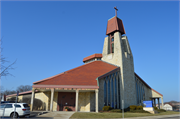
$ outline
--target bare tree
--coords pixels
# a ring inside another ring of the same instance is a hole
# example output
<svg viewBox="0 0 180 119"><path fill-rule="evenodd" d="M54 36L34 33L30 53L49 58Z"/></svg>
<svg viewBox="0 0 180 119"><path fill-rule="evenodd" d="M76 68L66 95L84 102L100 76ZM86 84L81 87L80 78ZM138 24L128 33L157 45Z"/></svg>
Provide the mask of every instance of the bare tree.
<svg viewBox="0 0 180 119"><path fill-rule="evenodd" d="M16 91L14 90L5 90L0 93L3 95L7 95L16 94Z"/></svg>
<svg viewBox="0 0 180 119"><path fill-rule="evenodd" d="M0 75L0 79L2 76L6 76L11 75L11 76L13 75L9 73L9 70L14 69L12 66L16 63L16 59L13 63L9 63L10 62L6 60L6 59L2 54L3 49L1 45L2 45L2 39L0 39L0 54L1 52L0 59L0 66L1 70ZM6 65L7 62L9 64Z"/></svg>
<svg viewBox="0 0 180 119"><path fill-rule="evenodd" d="M18 86L16 90L20 92L23 92L32 90L32 86L28 85L20 85L19 88Z"/></svg>
<svg viewBox="0 0 180 119"><path fill-rule="evenodd" d="M0 99L1 99L3 95L7 95L16 94L18 90L20 92L31 91L32 90L32 86L28 85L21 85L19 86L18 86L16 90L6 90L8 89L4 90L3 86L0 87L1 88L0 91Z"/></svg>

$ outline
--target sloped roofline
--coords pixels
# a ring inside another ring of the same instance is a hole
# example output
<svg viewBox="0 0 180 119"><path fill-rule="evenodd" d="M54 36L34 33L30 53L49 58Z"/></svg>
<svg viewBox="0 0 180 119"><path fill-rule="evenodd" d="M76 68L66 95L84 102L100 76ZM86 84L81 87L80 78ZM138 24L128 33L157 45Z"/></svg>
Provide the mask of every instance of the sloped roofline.
<svg viewBox="0 0 180 119"><path fill-rule="evenodd" d="M160 95L163 96L163 95L150 87L142 78L135 73L135 77L136 76L149 88Z"/></svg>
<svg viewBox="0 0 180 119"><path fill-rule="evenodd" d="M120 67L115 68L117 69L111 70L111 71L104 74L96 78L98 86L99 86L99 81L98 80L107 76L121 69L120 68Z"/></svg>
<svg viewBox="0 0 180 119"><path fill-rule="evenodd" d="M35 84L36 84L47 80L54 77L64 74L66 72L62 72L62 73L49 77L35 82L32 83Z"/></svg>
<svg viewBox="0 0 180 119"><path fill-rule="evenodd" d="M135 76L137 76L148 88L152 89L143 79L134 72Z"/></svg>
<svg viewBox="0 0 180 119"><path fill-rule="evenodd" d="M34 82L32 83L35 84L45 81L54 77L59 76L66 73L66 72L70 72L71 71L79 68L85 65L87 65L91 63L93 62L91 62L87 64L84 64L80 66L74 68L61 73L47 78Z"/></svg>
<svg viewBox="0 0 180 119"><path fill-rule="evenodd" d="M95 61L85 64L82 65L72 69L66 71L61 73L47 78L34 82L32 83L35 84L36 84L50 79L54 77L56 77L67 73L74 70L82 67L86 65L88 65L94 62L98 62L96 61ZM99 61L107 63L114 66L119 67L119 66L112 64L101 60L97 60Z"/></svg>
<svg viewBox="0 0 180 119"><path fill-rule="evenodd" d="M27 94L31 94L33 92L31 91L27 91L19 93L19 95ZM6 95L6 97L16 96L18 94L16 93L17 94ZM35 90L35 92L38 92L38 90Z"/></svg>
<svg viewBox="0 0 180 119"><path fill-rule="evenodd" d="M152 90L162 96L164 96L162 94L151 88L151 90Z"/></svg>

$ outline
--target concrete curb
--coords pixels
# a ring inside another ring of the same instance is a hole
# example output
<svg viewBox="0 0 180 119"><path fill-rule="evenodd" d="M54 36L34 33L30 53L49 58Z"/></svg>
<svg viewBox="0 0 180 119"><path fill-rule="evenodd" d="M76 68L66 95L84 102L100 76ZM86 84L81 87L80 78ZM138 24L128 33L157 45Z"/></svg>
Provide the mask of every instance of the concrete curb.
<svg viewBox="0 0 180 119"><path fill-rule="evenodd" d="M176 114L171 114L173 115L165 115L155 116L151 116L139 117L125 118L126 119L158 119L156 118L160 119L162 118L162 119L166 117L179 117L180 119L180 115ZM121 119L123 119L122 117Z"/></svg>

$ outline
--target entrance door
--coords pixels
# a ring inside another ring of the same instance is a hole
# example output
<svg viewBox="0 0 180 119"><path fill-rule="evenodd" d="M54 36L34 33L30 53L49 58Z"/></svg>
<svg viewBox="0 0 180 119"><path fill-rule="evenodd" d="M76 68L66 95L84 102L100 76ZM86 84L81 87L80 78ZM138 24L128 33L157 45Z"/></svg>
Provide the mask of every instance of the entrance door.
<svg viewBox="0 0 180 119"><path fill-rule="evenodd" d="M57 110L60 111L65 111L65 107L69 107L69 111L75 111L75 94L76 96L75 92L58 92L58 103Z"/></svg>

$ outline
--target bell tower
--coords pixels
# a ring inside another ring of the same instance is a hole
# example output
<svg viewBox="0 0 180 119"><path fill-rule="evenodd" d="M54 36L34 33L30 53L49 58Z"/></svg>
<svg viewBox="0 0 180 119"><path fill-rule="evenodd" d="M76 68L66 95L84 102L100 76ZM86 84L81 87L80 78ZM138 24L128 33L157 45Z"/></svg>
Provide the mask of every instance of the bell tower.
<svg viewBox="0 0 180 119"><path fill-rule="evenodd" d="M120 67L121 89L121 109L124 108L126 108L131 105L136 105L136 90L135 86L134 69L134 65L132 52L129 44L127 36L123 36L121 35L126 34L122 20L117 17L117 8L115 7L116 16L108 20L106 32L107 37L105 37L102 55L102 60L118 66ZM124 107L123 105L124 103Z"/></svg>

